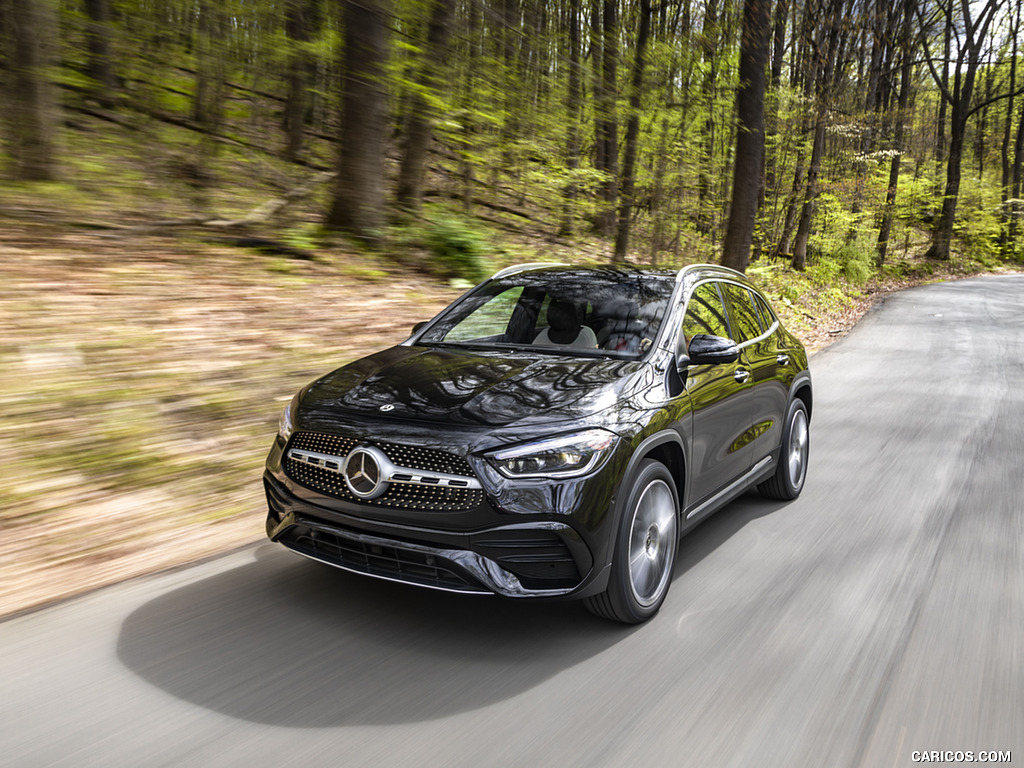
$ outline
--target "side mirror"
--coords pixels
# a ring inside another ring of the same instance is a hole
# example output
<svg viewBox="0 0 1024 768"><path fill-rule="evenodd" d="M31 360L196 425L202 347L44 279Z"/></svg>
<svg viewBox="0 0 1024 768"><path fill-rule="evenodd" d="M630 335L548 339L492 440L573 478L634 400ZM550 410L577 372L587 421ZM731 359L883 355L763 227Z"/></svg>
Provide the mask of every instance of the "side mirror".
<svg viewBox="0 0 1024 768"><path fill-rule="evenodd" d="M429 321L420 321L415 324L412 328L412 336L419 332L422 328L426 326Z"/></svg>
<svg viewBox="0 0 1024 768"><path fill-rule="evenodd" d="M691 365L715 365L734 362L739 358L739 349L735 342L724 337L702 334L697 334L690 341L685 359L682 355L677 356L680 366Z"/></svg>

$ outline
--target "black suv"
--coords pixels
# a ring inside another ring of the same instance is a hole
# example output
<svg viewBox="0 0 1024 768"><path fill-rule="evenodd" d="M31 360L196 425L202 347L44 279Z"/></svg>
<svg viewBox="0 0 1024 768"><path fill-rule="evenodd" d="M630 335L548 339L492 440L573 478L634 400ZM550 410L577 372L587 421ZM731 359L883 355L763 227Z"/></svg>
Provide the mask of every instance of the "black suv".
<svg viewBox="0 0 1024 768"><path fill-rule="evenodd" d="M630 624L656 614L670 585L680 535L753 484L771 498L795 499L806 476L812 393L806 354L800 342L783 328L768 302L741 274L717 266L695 265L676 271L531 265L504 270L460 298L401 344L344 366L304 387L286 409L263 476L269 506L268 537L301 554L338 567L386 579L451 591L519 597L583 598L594 613Z"/></svg>

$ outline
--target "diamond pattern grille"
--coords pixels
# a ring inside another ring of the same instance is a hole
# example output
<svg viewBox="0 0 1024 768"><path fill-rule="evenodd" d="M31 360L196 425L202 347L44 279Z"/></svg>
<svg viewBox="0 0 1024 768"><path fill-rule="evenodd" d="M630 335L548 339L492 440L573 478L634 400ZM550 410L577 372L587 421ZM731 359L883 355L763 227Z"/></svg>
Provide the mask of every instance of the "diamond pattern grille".
<svg viewBox="0 0 1024 768"><path fill-rule="evenodd" d="M459 512L474 509L484 502L483 490L400 483L392 483L384 494L373 500L358 499L348 489L340 473L294 460L286 456L284 460L285 473L294 481L310 489L333 497L367 505L406 510L442 512ZM475 476L468 463L462 458L446 452L406 445L372 441L358 441L351 438L312 432L299 432L292 436L289 447L343 457L359 444L371 444L382 450L397 466L429 472L436 472L471 477Z"/></svg>

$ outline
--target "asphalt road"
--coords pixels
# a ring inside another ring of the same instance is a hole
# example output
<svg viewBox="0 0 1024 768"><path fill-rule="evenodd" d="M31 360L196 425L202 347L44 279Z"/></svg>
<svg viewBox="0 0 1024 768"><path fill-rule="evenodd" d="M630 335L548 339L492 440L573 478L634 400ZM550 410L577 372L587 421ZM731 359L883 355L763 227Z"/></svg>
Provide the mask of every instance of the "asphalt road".
<svg viewBox="0 0 1024 768"><path fill-rule="evenodd" d="M267 543L189 568L130 582L0 624L0 764L14 766L634 766L879 766L911 766L917 751L1011 752L1014 764L1024 759L1024 276L1004 276L923 287L892 296L846 338L812 360L815 391L809 478L801 499L783 504L746 495L684 539L672 589L659 615L644 627L622 628L592 617L579 604L532 604L441 594L360 578L304 560Z"/></svg>

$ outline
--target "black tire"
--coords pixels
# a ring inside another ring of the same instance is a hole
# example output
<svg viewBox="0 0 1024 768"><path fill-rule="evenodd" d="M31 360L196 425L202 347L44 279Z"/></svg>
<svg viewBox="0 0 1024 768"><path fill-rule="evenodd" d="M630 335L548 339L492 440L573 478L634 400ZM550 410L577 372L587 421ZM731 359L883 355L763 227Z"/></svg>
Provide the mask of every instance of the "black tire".
<svg viewBox="0 0 1024 768"><path fill-rule="evenodd" d="M655 615L660 608L671 584L679 541L678 513L679 509L678 496L673 477L664 464L648 458L642 462L626 496L624 511L619 521L608 588L604 593L586 599L585 604L590 611L604 618L629 624L641 623Z"/></svg>
<svg viewBox="0 0 1024 768"><path fill-rule="evenodd" d="M775 473L772 477L758 485L758 489L764 497L779 500L793 500L799 496L805 483L809 454L809 419L806 406L800 398L794 398L787 411L781 447Z"/></svg>

